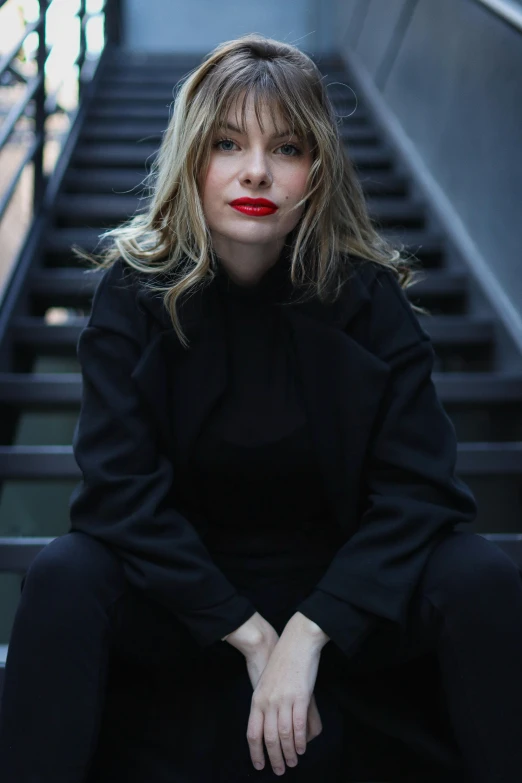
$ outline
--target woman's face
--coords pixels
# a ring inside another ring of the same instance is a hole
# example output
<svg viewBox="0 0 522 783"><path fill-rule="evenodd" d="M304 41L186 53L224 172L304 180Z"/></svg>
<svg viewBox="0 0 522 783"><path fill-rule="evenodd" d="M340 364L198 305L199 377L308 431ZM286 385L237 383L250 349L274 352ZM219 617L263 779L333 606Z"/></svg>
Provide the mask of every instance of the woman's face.
<svg viewBox="0 0 522 783"><path fill-rule="evenodd" d="M278 258L283 247L285 238L298 222L304 210L304 204L296 211L289 211L305 195L306 181L312 162L312 152L295 136L274 137L275 130L268 109L264 106L261 111L264 128L263 134L257 122L251 96L246 107L246 131L244 135L230 127L224 129L213 139L209 165L205 174L198 181L205 216L216 252L236 279L245 282L255 282ZM254 214L240 211L230 204L241 197L268 199L278 208L265 214ZM235 103L227 118L228 124L237 127L240 123L240 112L235 109L242 104ZM283 124L284 131L289 129Z"/></svg>

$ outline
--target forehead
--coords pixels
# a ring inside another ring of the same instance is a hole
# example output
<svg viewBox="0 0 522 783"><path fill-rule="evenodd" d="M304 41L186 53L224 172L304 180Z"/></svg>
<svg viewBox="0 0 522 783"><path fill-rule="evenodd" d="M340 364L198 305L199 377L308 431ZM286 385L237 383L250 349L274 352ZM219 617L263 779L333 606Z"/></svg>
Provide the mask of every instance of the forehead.
<svg viewBox="0 0 522 783"><path fill-rule="evenodd" d="M245 100L244 94L240 94L231 101L228 111L224 110L221 114L220 118L220 124L231 123L239 127L243 127L243 121L242 113L244 109L246 125L256 125L261 124L263 129L270 131L273 130L280 130L286 128L288 124L278 103L274 100L268 98L256 100L251 93Z"/></svg>

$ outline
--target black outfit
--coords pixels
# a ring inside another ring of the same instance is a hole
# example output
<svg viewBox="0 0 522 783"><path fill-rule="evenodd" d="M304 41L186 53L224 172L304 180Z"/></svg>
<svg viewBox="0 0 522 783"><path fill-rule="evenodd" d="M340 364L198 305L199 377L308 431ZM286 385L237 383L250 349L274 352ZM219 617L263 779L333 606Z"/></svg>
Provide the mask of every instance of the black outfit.
<svg viewBox="0 0 522 783"><path fill-rule="evenodd" d="M195 350L183 354L159 302L127 285L118 262L102 279L78 347L85 392L73 447L84 477L71 499L71 531L42 550L27 573L10 640L0 718L0 769L3 783L81 783L191 781L275 780L268 761L261 774L252 769L245 734L252 692L242 655L220 638L260 610L279 632L294 611L303 611L332 638L323 649L315 691L324 730L287 774L301 781L332 780L341 764L341 779L384 778L513 783L522 767L518 728L522 723L522 585L518 569L499 548L474 533L454 530L457 524L472 521L477 509L469 489L455 475L455 433L429 381L434 353L391 275L364 267L352 282L342 309L284 310L278 306L289 285L284 262L270 269L256 288L246 290L219 275L205 296L194 298L182 318Z"/></svg>
<svg viewBox="0 0 522 783"><path fill-rule="evenodd" d="M180 502L186 514L197 527L215 562L240 592L281 632L298 603L311 593L342 543L344 537L329 512L297 376L293 349L279 312L272 304L284 297L282 267L273 267L255 287L236 284L223 269L216 279L226 321L229 380L225 394L206 419L185 471L182 464L177 466ZM232 611L229 619L233 626L235 618Z"/></svg>

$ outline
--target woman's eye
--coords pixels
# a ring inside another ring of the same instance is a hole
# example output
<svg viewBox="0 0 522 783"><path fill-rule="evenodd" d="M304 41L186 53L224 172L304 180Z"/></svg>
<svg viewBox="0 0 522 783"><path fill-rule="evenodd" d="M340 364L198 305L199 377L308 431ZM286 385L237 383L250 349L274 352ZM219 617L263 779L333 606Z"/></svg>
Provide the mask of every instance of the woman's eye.
<svg viewBox="0 0 522 783"><path fill-rule="evenodd" d="M234 144L234 142L232 140L228 139L223 139L216 142L215 146L219 148L219 145L224 144ZM229 150L225 150L223 151L227 151Z"/></svg>
<svg viewBox="0 0 522 783"><path fill-rule="evenodd" d="M297 147L295 145L289 144L285 144L281 146L285 147L290 148L294 150L296 154L294 155L289 156L289 157L293 157L297 156L301 154L301 150Z"/></svg>
<svg viewBox="0 0 522 783"><path fill-rule="evenodd" d="M295 154L290 155L283 153L283 157L296 157L300 155L301 151L299 148L292 144L286 143L288 144L281 145L280 149L289 148L295 151ZM219 149L221 144L230 144L234 145L236 143L230 139L221 139L216 142L214 146ZM231 151L230 148L221 148L224 152Z"/></svg>

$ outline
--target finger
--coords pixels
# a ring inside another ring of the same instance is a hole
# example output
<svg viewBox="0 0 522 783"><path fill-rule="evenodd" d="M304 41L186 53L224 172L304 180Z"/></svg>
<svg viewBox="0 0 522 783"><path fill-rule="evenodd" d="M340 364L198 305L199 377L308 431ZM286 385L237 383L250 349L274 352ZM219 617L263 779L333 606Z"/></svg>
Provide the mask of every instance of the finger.
<svg viewBox="0 0 522 783"><path fill-rule="evenodd" d="M308 705L303 701L295 700L293 707L293 722L294 740L296 753L301 754L305 753L307 742L308 714Z"/></svg>
<svg viewBox="0 0 522 783"><path fill-rule="evenodd" d="M264 715L264 738L271 765L276 774L282 774L285 770L285 765L280 742L278 726L278 710L276 706L268 708Z"/></svg>
<svg viewBox="0 0 522 783"><path fill-rule="evenodd" d="M278 729L280 741L284 757L288 766L292 767L297 765L298 761L295 748L294 739L293 712L292 703L288 702L281 706L278 713Z"/></svg>
<svg viewBox="0 0 522 783"><path fill-rule="evenodd" d="M252 704L247 729L247 739L253 766L260 765L259 769L264 766L263 734L264 726L264 716L262 711Z"/></svg>
<svg viewBox="0 0 522 783"><path fill-rule="evenodd" d="M314 701L310 703L308 714L308 730L307 741L313 739L321 733L322 729L322 724L315 699L312 700Z"/></svg>

